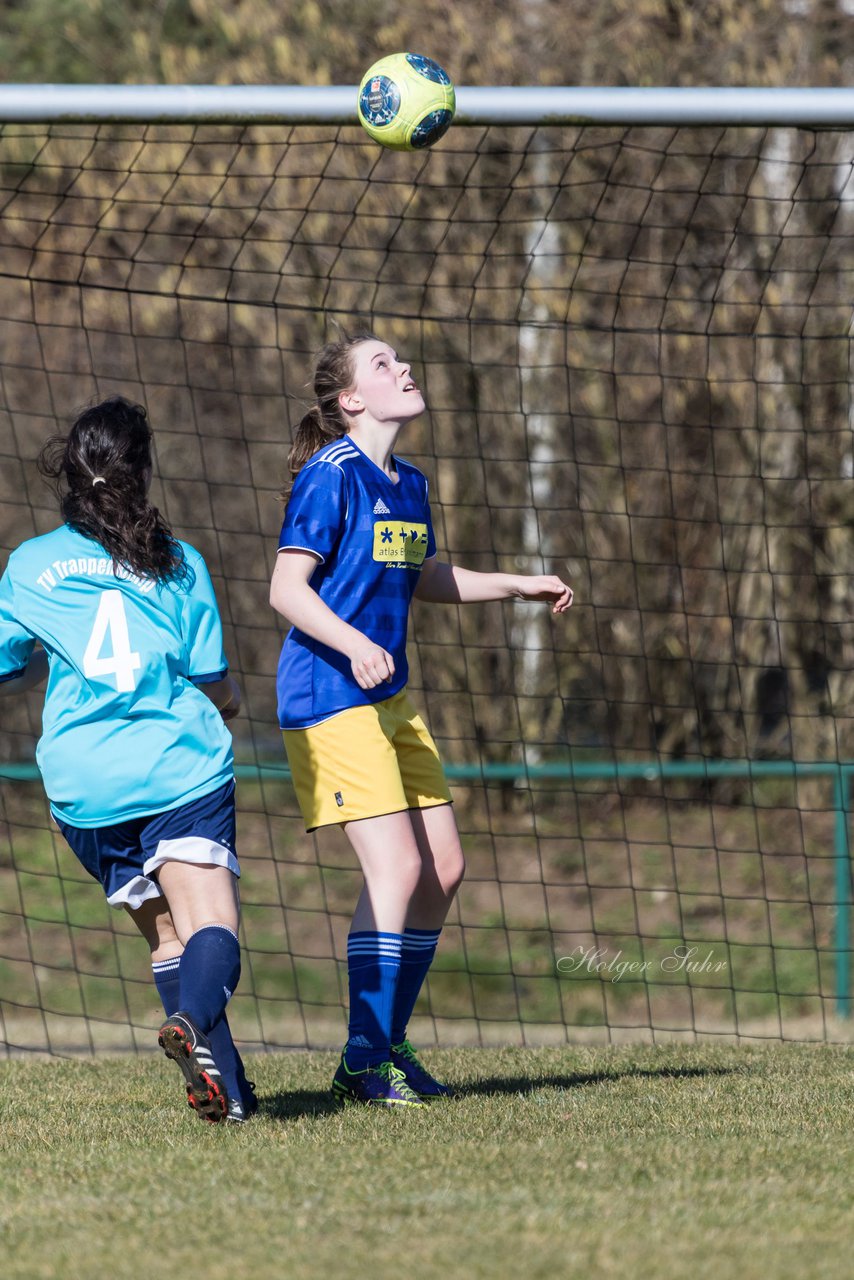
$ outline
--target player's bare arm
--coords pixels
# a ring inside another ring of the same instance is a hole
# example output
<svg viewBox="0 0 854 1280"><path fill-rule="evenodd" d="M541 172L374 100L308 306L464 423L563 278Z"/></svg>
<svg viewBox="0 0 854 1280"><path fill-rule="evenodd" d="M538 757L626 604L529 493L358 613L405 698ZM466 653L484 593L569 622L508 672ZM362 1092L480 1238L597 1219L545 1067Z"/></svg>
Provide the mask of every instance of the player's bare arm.
<svg viewBox="0 0 854 1280"><path fill-rule="evenodd" d="M209 699L220 712L224 721L228 722L239 714L242 698L240 688L236 680L231 675L227 675L220 680L203 684L197 686Z"/></svg>
<svg viewBox="0 0 854 1280"><path fill-rule="evenodd" d="M318 563L317 557L309 552L285 550L278 554L271 583L270 600L271 606L299 630L347 657L350 661L353 674L360 688L370 689L392 679L396 668L392 655L335 614L312 588L309 581Z"/></svg>
<svg viewBox="0 0 854 1280"><path fill-rule="evenodd" d="M473 571L433 558L424 563L415 595L419 599L433 603L469 603L514 599L549 602L555 615L570 609L573 599L573 590L558 577L553 575L519 575Z"/></svg>

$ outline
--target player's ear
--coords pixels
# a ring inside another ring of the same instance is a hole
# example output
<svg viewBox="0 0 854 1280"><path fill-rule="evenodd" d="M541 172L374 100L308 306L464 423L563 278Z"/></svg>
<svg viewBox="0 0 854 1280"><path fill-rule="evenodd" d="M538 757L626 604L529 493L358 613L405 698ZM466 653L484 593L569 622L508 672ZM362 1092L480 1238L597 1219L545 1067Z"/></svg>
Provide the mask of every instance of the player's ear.
<svg viewBox="0 0 854 1280"><path fill-rule="evenodd" d="M339 404L344 411L351 414L358 413L364 406L359 396L352 390L348 390L340 393L338 397Z"/></svg>

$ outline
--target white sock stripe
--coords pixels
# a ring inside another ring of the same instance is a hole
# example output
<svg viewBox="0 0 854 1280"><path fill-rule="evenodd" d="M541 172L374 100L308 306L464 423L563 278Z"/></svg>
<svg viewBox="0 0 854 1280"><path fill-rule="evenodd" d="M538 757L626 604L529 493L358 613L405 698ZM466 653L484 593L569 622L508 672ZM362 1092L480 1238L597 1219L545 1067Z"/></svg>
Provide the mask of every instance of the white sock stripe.
<svg viewBox="0 0 854 1280"><path fill-rule="evenodd" d="M172 971L178 969L180 965L180 957L173 960L152 963L152 970L155 975Z"/></svg>
<svg viewBox="0 0 854 1280"><path fill-rule="evenodd" d="M358 956L365 957L378 957L400 958L402 952L400 948L395 949L391 948L348 948L348 959Z"/></svg>
<svg viewBox="0 0 854 1280"><path fill-rule="evenodd" d="M399 949L402 945L402 938L361 939L352 937L348 939L348 948L372 948L381 947Z"/></svg>
<svg viewBox="0 0 854 1280"><path fill-rule="evenodd" d="M347 942L347 951L397 951L401 950L401 942Z"/></svg>
<svg viewBox="0 0 854 1280"><path fill-rule="evenodd" d="M375 949L379 948L401 950L402 943L400 939L390 939L386 940L348 940L348 949Z"/></svg>
<svg viewBox="0 0 854 1280"><path fill-rule="evenodd" d="M438 937L434 939L413 940L404 939L402 950L425 950L433 948L438 944Z"/></svg>

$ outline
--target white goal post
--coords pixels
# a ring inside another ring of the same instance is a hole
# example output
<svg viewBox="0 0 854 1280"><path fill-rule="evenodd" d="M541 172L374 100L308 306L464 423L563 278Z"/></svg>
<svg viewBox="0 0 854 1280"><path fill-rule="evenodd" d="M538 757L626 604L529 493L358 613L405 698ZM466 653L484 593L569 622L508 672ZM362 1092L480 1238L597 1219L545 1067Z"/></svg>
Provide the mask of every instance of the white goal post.
<svg viewBox="0 0 854 1280"><path fill-rule="evenodd" d="M728 88L624 87L462 86L457 88L456 124L542 125L547 124L698 125L844 127L854 124L854 89L818 88ZM18 84L0 85L0 120L21 122L94 121L106 122L315 123L356 124L357 86L80 85Z"/></svg>

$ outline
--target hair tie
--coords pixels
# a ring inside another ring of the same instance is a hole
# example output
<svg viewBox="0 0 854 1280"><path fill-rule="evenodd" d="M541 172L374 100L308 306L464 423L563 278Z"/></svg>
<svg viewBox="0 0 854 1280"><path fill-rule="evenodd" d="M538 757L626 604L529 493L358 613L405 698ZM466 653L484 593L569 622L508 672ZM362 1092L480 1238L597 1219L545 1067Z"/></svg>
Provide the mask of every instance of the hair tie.
<svg viewBox="0 0 854 1280"><path fill-rule="evenodd" d="M102 484L106 484L105 478L100 476L94 476L92 480L92 487L93 487L100 483Z"/></svg>

